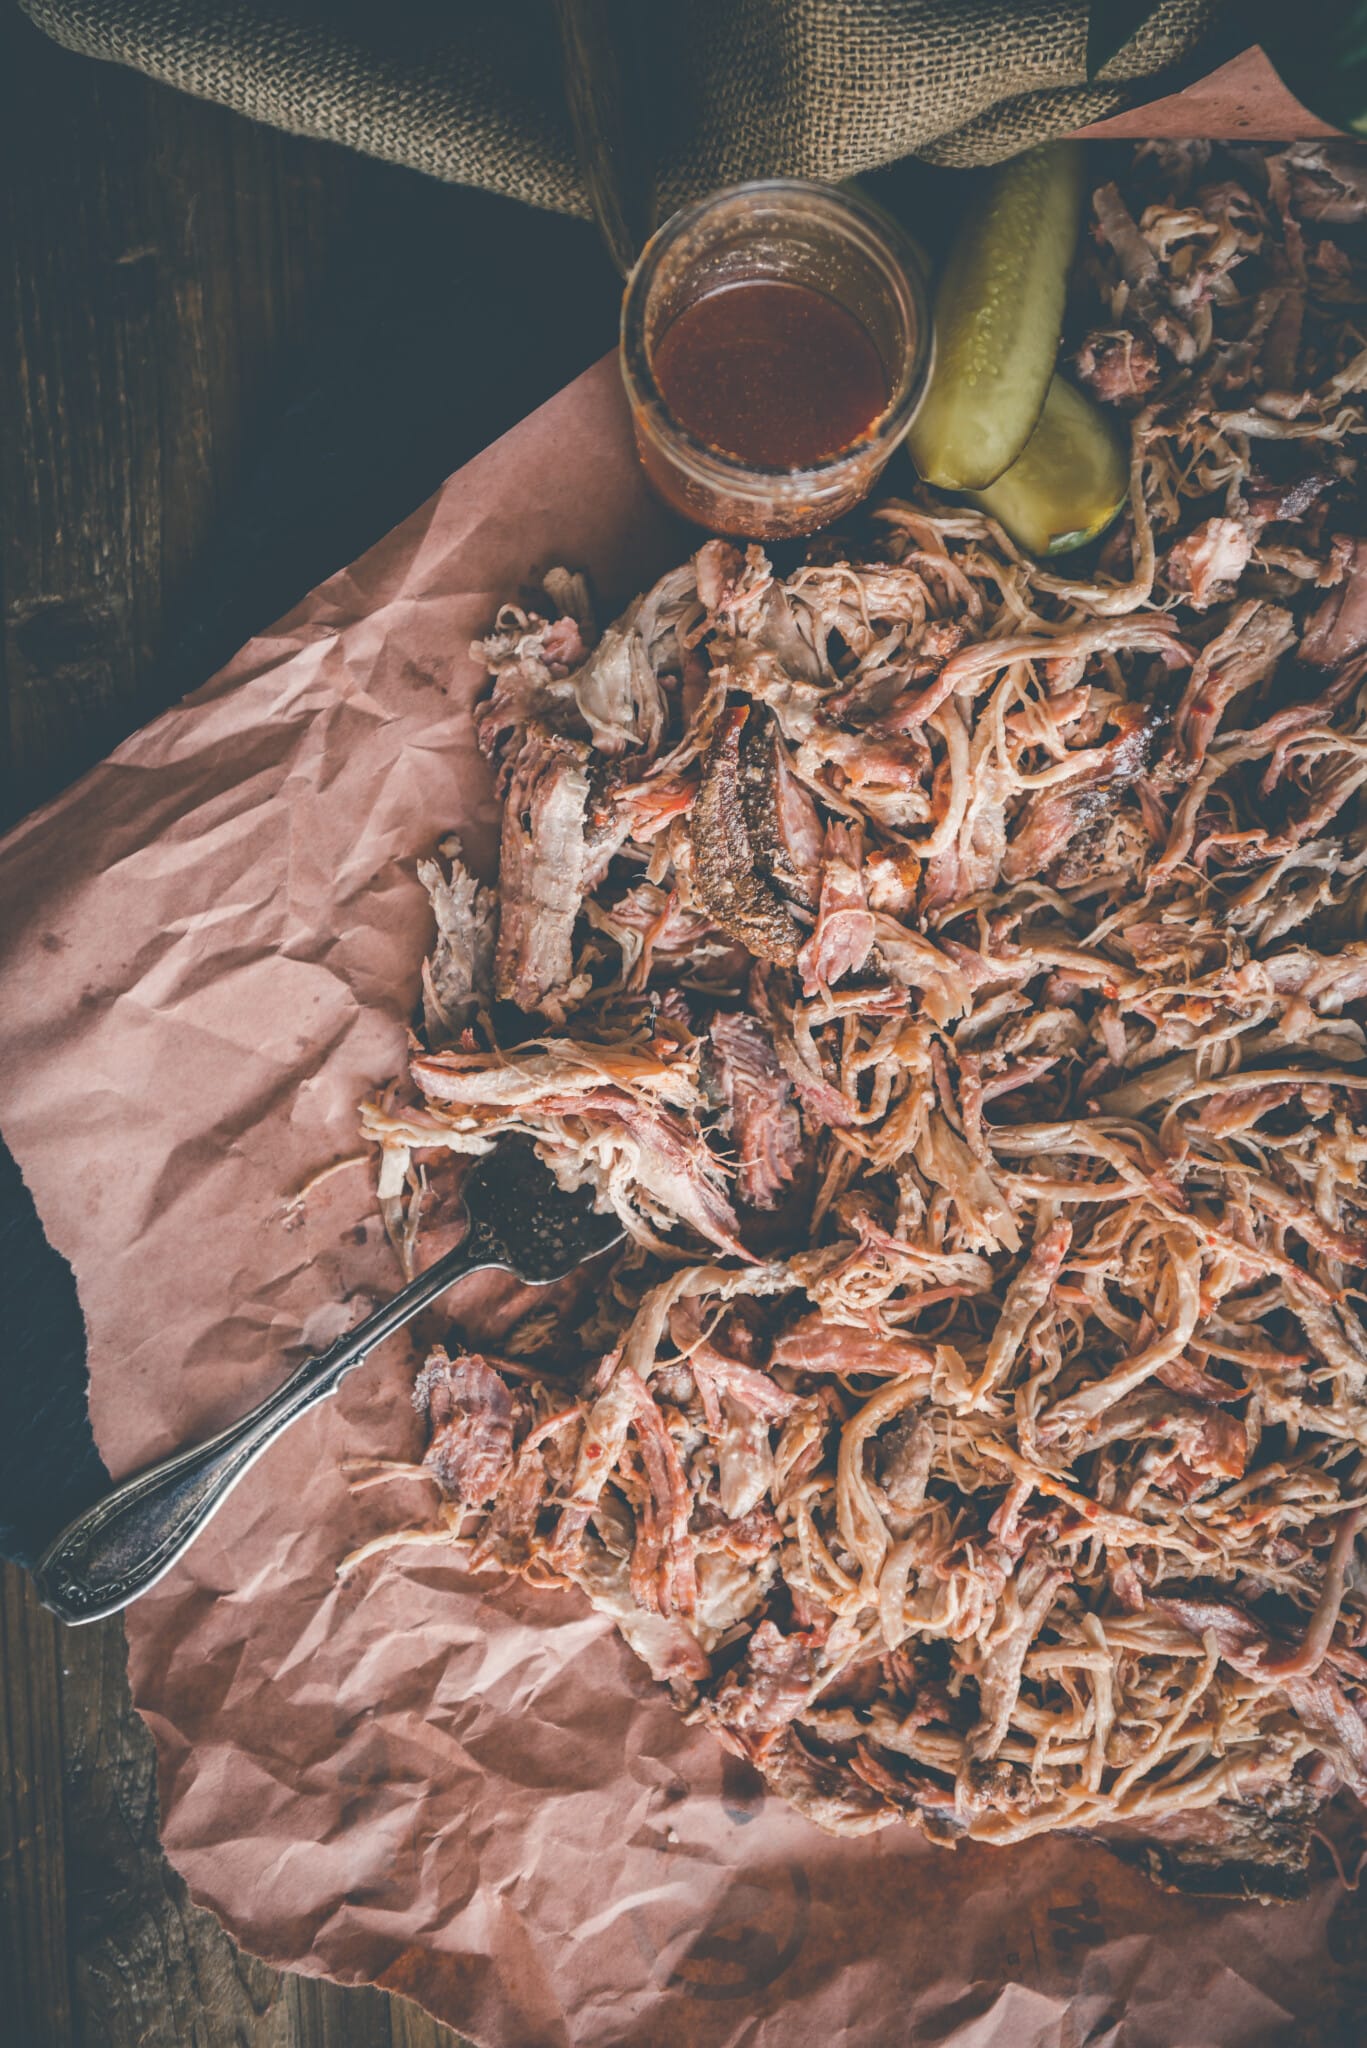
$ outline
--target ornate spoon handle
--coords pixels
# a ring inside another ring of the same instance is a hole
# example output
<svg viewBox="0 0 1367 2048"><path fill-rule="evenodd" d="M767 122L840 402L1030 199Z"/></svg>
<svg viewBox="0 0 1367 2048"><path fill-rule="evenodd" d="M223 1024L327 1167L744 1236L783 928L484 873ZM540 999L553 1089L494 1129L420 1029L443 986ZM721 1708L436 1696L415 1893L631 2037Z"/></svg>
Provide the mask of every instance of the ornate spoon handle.
<svg viewBox="0 0 1367 2048"><path fill-rule="evenodd" d="M40 1559L34 1573L43 1602L68 1623L95 1621L122 1609L153 1585L188 1548L242 1476L298 1417L332 1395L346 1373L463 1275L504 1262L477 1223L458 1248L407 1285L399 1294L323 1353L309 1359L247 1415L206 1442L177 1453L126 1479L62 1530Z"/></svg>

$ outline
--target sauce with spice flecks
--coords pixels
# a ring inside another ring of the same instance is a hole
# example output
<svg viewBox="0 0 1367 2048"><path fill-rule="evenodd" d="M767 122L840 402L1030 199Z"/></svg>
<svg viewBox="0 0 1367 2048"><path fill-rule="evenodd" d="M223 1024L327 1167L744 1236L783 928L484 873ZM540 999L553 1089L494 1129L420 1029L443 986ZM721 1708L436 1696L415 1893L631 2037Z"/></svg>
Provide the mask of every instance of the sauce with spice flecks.
<svg viewBox="0 0 1367 2048"><path fill-rule="evenodd" d="M837 454L864 435L888 402L889 388L883 361L863 324L843 306L812 288L779 280L753 279L725 285L703 294L674 319L653 348L652 366L656 383L671 413L695 438L742 461L766 469L805 469Z"/></svg>

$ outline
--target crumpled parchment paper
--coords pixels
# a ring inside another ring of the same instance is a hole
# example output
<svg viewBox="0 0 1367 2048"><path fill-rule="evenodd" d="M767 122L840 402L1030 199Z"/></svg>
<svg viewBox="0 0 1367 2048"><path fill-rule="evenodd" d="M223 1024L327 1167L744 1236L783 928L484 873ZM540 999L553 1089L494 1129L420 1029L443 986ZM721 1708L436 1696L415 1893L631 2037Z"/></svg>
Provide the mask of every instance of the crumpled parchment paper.
<svg viewBox="0 0 1367 2048"><path fill-rule="evenodd" d="M242 1483L189 1557L127 1615L132 1687L157 1743L164 1842L192 1889L247 1947L276 1964L400 1989L486 2044L790 2048L809 2043L1159 2048L1356 2040L1367 1986L1367 1911L1327 1874L1304 1905L1273 1910L1171 1898L1087 1843L934 1851L903 1830L835 1843L764 1795L757 1777L682 1724L615 1636L579 1599L465 1575L445 1549L390 1551L337 1580L337 1562L376 1532L424 1518L430 1494L408 1479L354 1493L343 1461L417 1452L409 1347L395 1343L298 1425ZM588 568L605 604L621 601L688 548L639 482L614 365L605 360L458 474L399 529L248 646L223 673L14 832L0 850L0 1119L52 1239L74 1268L88 1325L92 1415L99 1446L116 1476L224 1424L398 1281L361 1166L336 1174L291 1221L287 1199L320 1166L356 1153L356 1101L399 1068L429 923L414 861L454 827L488 872L494 813L467 712L481 679L466 650L501 601L557 561ZM498 1303L455 1293L449 1312L475 1339Z"/></svg>

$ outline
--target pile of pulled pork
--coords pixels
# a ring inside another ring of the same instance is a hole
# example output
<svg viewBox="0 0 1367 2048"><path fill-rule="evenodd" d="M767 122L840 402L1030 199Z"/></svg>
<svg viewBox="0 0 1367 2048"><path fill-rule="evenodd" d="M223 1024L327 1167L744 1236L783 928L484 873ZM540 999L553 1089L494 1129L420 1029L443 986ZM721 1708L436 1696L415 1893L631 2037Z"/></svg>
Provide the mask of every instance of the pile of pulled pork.
<svg viewBox="0 0 1367 2048"><path fill-rule="evenodd" d="M678 1701L819 1825L856 1834L906 1818L941 1843L1086 1830L1187 1888L1288 1896L1304 1885L1316 1815L1338 1789L1367 1795L1367 1330L1361 1317L1367 1238L1367 550L1358 471L1367 411L1367 171L1351 149L1145 146L1096 197L1069 358L1074 375L1129 418L1131 507L1086 575L1025 560L989 519L918 491L781 574L760 549L711 540L600 634L579 578L552 575L543 608L504 607L481 651L494 680L476 721L504 803L497 892L473 881L452 842L423 870L439 925L409 1077L365 1109L387 1223L407 1260L456 1160L523 1131L564 1186L591 1184L627 1226L626 1246L569 1305L533 1310L494 1358L434 1351L419 1381L443 1531L471 1564L583 1590Z"/></svg>

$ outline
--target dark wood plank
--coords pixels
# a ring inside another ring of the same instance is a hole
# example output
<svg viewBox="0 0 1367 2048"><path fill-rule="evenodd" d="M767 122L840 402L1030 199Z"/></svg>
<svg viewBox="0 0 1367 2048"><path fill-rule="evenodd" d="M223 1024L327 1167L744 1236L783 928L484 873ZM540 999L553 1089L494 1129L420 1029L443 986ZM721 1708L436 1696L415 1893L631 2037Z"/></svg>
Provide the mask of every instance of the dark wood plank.
<svg viewBox="0 0 1367 2048"><path fill-rule="evenodd" d="M419 2007L404 1999L393 1996L389 2006L392 2048L450 2048L456 2037Z"/></svg>
<svg viewBox="0 0 1367 2048"><path fill-rule="evenodd" d="M61 1706L56 1624L34 1601L26 1575L7 1563L0 1566L0 1901L0 2011L17 2026L16 2039L37 2048L66 2048L72 2039L71 1977L67 1943L66 1873L62 1848L63 1815Z"/></svg>
<svg viewBox="0 0 1367 2048"><path fill-rule="evenodd" d="M395 2035L391 2025L391 1999L381 1991L355 1987L344 1989L326 1981L299 1977L291 1980L290 1991L299 2041L311 2048L394 2048ZM442 2029L443 2038L449 2042L453 2037Z"/></svg>
<svg viewBox="0 0 1367 2048"><path fill-rule="evenodd" d="M3 1367L0 1371L0 1555L31 1564L55 1533L106 1489L109 1477L96 1451L85 1406L85 1327L69 1268L44 1238L32 1201L12 1158L0 1147L0 1299L6 1303Z"/></svg>
<svg viewBox="0 0 1367 2048"><path fill-rule="evenodd" d="M290 141L150 86L127 72L71 59L13 21L6 131L11 262L7 310L17 404L5 407L0 439L7 504L3 574L13 813L69 780L165 701L156 666L167 611L184 595L212 527L241 473L246 424L283 349L299 343L347 207L354 160L327 151L286 172Z"/></svg>
<svg viewBox="0 0 1367 2048"><path fill-rule="evenodd" d="M0 31L12 44L2 145L9 159L10 260L0 286L0 348L12 353L16 406L0 408L0 466L10 510L0 560L11 765L0 813L12 817L73 777L131 729L208 675L246 637L411 510L447 474L613 343L619 285L596 230L267 131L138 79L51 48L10 13Z"/></svg>
<svg viewBox="0 0 1367 2048"><path fill-rule="evenodd" d="M125 2048L125 2043L188 2044L200 2047L312 2048L311 2036L298 2027L290 1980L238 1950L211 1914L190 1903L184 1884L166 1861L158 1843L154 1751L150 1736L130 1703L123 1626L117 1621L61 1632L64 1796L67 1820L65 1856L75 2035L82 2048Z"/></svg>

